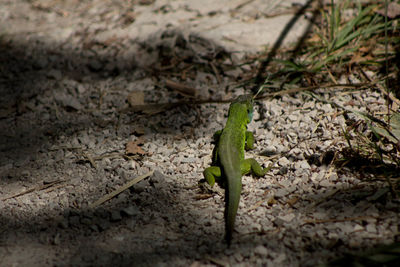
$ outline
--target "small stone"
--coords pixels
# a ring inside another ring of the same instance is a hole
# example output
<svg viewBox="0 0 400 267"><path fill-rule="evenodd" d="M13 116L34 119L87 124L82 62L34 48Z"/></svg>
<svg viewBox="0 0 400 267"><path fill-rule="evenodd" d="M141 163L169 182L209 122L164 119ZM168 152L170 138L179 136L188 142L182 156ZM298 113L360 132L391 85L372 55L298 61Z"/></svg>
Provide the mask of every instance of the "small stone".
<svg viewBox="0 0 400 267"><path fill-rule="evenodd" d="M48 78L52 78L56 80L60 80L62 77L61 71L54 69L52 69L47 72L47 76Z"/></svg>
<svg viewBox="0 0 400 267"><path fill-rule="evenodd" d="M274 222L273 223L278 227L282 227L284 225L285 221L280 218L275 218Z"/></svg>
<svg viewBox="0 0 400 267"><path fill-rule="evenodd" d="M140 193L145 191L150 185L148 181L149 180L143 180L139 182L140 183L135 184L133 188L134 188L135 192Z"/></svg>
<svg viewBox="0 0 400 267"><path fill-rule="evenodd" d="M39 69L43 69L44 68L48 65L49 61L48 61L47 57L43 56L39 56L41 57L38 57L34 63L35 67Z"/></svg>
<svg viewBox="0 0 400 267"><path fill-rule="evenodd" d="M89 227L92 231L97 232L99 232L99 227L97 225L93 224L92 223Z"/></svg>
<svg viewBox="0 0 400 267"><path fill-rule="evenodd" d="M101 231L104 231L110 228L111 225L109 221L108 220L104 220L102 219L98 221L97 224L97 225Z"/></svg>
<svg viewBox="0 0 400 267"><path fill-rule="evenodd" d="M153 184L165 184L166 180L167 177L161 172L159 170L155 170L153 174L150 178L150 182Z"/></svg>
<svg viewBox="0 0 400 267"><path fill-rule="evenodd" d="M197 158L193 157L187 157L189 158L183 157L181 162L184 163L195 163L197 160Z"/></svg>
<svg viewBox="0 0 400 267"><path fill-rule="evenodd" d="M65 219L61 220L58 224L58 228L59 227L63 229L67 229L68 227L68 221Z"/></svg>
<svg viewBox="0 0 400 267"><path fill-rule="evenodd" d="M357 232L365 230L364 229L364 227L358 224L356 224L353 229L353 232Z"/></svg>
<svg viewBox="0 0 400 267"><path fill-rule="evenodd" d="M290 222L291 221L295 218L295 214L291 213L290 213L288 214L287 214L283 216L279 216L280 219L286 222Z"/></svg>
<svg viewBox="0 0 400 267"><path fill-rule="evenodd" d="M86 90L85 86L81 85L83 84L78 84L77 87L77 92L80 94L82 94L86 92Z"/></svg>
<svg viewBox="0 0 400 267"><path fill-rule="evenodd" d="M90 139L87 133L85 132L83 132L81 136L78 137L78 140L83 144L88 144L90 141Z"/></svg>
<svg viewBox="0 0 400 267"><path fill-rule="evenodd" d="M278 160L278 164L281 166L286 166L290 164L290 161L285 157L283 157Z"/></svg>
<svg viewBox="0 0 400 267"><path fill-rule="evenodd" d="M233 255L236 261L239 262L243 262L244 258L242 254L240 253L236 253ZM201 266L201 264L197 265L200 266Z"/></svg>
<svg viewBox="0 0 400 267"><path fill-rule="evenodd" d="M254 250L255 253L261 255L261 256L265 256L268 255L268 249L264 246L261 245L257 246Z"/></svg>
<svg viewBox="0 0 400 267"><path fill-rule="evenodd" d="M329 113L333 112L333 109L331 105L329 104L325 104L321 106L321 108L324 112L325 113Z"/></svg>
<svg viewBox="0 0 400 267"><path fill-rule="evenodd" d="M116 222L122 220L122 217L120 211L112 211L111 214L111 218L110 218L112 222Z"/></svg>
<svg viewBox="0 0 400 267"><path fill-rule="evenodd" d="M89 62L89 68L93 71L100 71L102 69L103 65L99 60L93 59Z"/></svg>
<svg viewBox="0 0 400 267"><path fill-rule="evenodd" d="M268 130L272 130L273 129L275 124L274 123L273 121L267 121L264 125L264 127Z"/></svg>
<svg viewBox="0 0 400 267"><path fill-rule="evenodd" d="M338 239L338 234L333 232L329 232L328 234L328 238L331 239Z"/></svg>
<svg viewBox="0 0 400 267"><path fill-rule="evenodd" d="M76 110L81 110L83 107L79 100L71 95L68 95L62 92L55 92L54 95L55 100L63 106L65 107L69 107Z"/></svg>
<svg viewBox="0 0 400 267"><path fill-rule="evenodd" d="M288 168L286 167L282 167L280 168L278 173L281 175L284 175L288 173Z"/></svg>
<svg viewBox="0 0 400 267"><path fill-rule="evenodd" d="M80 220L79 216L70 216L69 219L69 224L72 226L76 226L80 224Z"/></svg>
<svg viewBox="0 0 400 267"><path fill-rule="evenodd" d="M289 192L285 189L278 189L277 191L276 189L275 196L276 197L283 197L287 195L288 193Z"/></svg>
<svg viewBox="0 0 400 267"><path fill-rule="evenodd" d="M235 69L224 71L224 73L228 76L235 78L239 76L242 72L242 70L238 68L235 68Z"/></svg>
<svg viewBox="0 0 400 267"><path fill-rule="evenodd" d="M60 160L64 160L65 156L64 158L64 151L60 149L61 150L56 151L56 152L54 156L54 160L57 162L62 161Z"/></svg>
<svg viewBox="0 0 400 267"><path fill-rule="evenodd" d="M300 162L300 166L299 167L303 169L310 169L311 168L307 161L304 160Z"/></svg>
<svg viewBox="0 0 400 267"><path fill-rule="evenodd" d="M92 220L88 218L83 218L79 221L83 224L86 225L91 225L92 224Z"/></svg>
<svg viewBox="0 0 400 267"><path fill-rule="evenodd" d="M332 186L332 184L329 180L325 179L323 180L319 183L321 185L319 186L326 187Z"/></svg>
<svg viewBox="0 0 400 267"><path fill-rule="evenodd" d="M99 208L95 210L95 216L100 218L107 219L108 219L110 215L109 211L106 210L102 208Z"/></svg>
<svg viewBox="0 0 400 267"><path fill-rule="evenodd" d="M121 209L121 213L124 215L129 216L135 216L140 214L140 212L137 207L131 206Z"/></svg>
<svg viewBox="0 0 400 267"><path fill-rule="evenodd" d="M375 225L371 224L368 224L366 227L366 231L372 233L376 233L377 231Z"/></svg>
<svg viewBox="0 0 400 267"><path fill-rule="evenodd" d="M270 146L268 147L260 153L263 155L266 156L272 156L276 154L277 152L277 151L276 147L272 146Z"/></svg>
<svg viewBox="0 0 400 267"><path fill-rule="evenodd" d="M279 256L274 259L274 260L276 263L280 263L284 261L286 259L286 255L284 253L280 253Z"/></svg>
<svg viewBox="0 0 400 267"><path fill-rule="evenodd" d="M24 170L21 172L21 176L25 177L25 178L30 176L30 171L26 170Z"/></svg>
<svg viewBox="0 0 400 267"><path fill-rule="evenodd" d="M257 231L255 232L261 231L262 227L259 223L253 223L251 224L251 228L253 231Z"/></svg>
<svg viewBox="0 0 400 267"><path fill-rule="evenodd" d="M290 115L289 114L288 119L292 122L294 122L298 120L298 116L296 115L292 115L294 114Z"/></svg>

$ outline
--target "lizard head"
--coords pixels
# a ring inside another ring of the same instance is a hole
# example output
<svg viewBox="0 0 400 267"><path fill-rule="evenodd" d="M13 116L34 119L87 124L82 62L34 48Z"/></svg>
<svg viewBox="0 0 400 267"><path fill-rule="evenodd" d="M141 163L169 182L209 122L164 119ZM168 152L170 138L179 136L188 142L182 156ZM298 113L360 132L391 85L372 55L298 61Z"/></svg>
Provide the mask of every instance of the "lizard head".
<svg viewBox="0 0 400 267"><path fill-rule="evenodd" d="M252 95L248 94L246 95L242 95L237 97L237 99L233 102L242 104L246 106L248 118L248 122L251 122L253 115L253 99Z"/></svg>

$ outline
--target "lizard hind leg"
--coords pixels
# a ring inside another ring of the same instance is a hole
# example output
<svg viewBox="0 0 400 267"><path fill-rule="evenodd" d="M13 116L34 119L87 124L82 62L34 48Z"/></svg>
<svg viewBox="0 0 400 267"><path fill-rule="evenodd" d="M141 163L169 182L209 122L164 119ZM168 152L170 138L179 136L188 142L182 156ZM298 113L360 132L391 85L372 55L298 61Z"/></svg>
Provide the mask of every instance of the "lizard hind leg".
<svg viewBox="0 0 400 267"><path fill-rule="evenodd" d="M269 168L262 168L260 164L253 158L249 158L242 161L241 166L242 175L247 174L251 171L255 176L260 177L264 176L269 170Z"/></svg>
<svg viewBox="0 0 400 267"><path fill-rule="evenodd" d="M220 180L221 176L221 171L220 167L216 166L211 166L207 168L203 171L203 174L207 182L210 186L214 186L215 182L219 180Z"/></svg>

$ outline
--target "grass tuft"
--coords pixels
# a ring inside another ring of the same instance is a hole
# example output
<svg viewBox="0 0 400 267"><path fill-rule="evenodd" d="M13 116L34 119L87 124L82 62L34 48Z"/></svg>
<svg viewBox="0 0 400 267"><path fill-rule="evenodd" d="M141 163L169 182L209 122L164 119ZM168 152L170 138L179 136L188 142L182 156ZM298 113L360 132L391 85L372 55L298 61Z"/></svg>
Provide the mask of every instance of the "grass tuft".
<svg viewBox="0 0 400 267"><path fill-rule="evenodd" d="M382 16L382 12L377 12L386 7L387 1L361 4L354 1L332 1L330 5L320 6L320 16L313 32L299 50L293 53L287 52L277 53L280 57L273 60L269 70L274 74L269 76L268 81L261 87L260 91L270 90L268 93L260 93L259 98L280 96L289 93L306 93L318 101L331 104L342 111L347 121L343 128L343 137L347 145L339 151L335 151L333 160L335 165L339 168L347 167L358 173L360 178L370 177L370 183L380 179L387 183L386 192L391 192L393 198L399 200L400 189L400 48L399 19ZM399 243L395 243L388 247L381 248L364 255L349 255L324 266L395 266L400 260ZM372 111L366 106L361 106L349 108L338 103L335 93L334 88L342 90L346 87L347 93L351 95L355 90L366 90L381 94L386 100L378 112ZM320 94L314 91L319 87ZM358 82L353 83L355 77Z"/></svg>

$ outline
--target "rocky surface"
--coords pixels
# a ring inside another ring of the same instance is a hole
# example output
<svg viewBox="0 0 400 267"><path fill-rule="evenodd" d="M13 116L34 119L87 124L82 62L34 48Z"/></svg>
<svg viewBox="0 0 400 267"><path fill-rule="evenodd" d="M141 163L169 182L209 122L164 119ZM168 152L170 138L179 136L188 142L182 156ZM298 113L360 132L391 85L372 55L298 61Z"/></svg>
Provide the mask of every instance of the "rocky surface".
<svg viewBox="0 0 400 267"><path fill-rule="evenodd" d="M278 266L316 266L346 252L354 252L399 239L399 203L392 199L385 182L371 183L357 172L335 167L330 163L336 152L346 146L341 130L353 120L331 105L320 103L304 93L265 100L256 105L255 120L248 126L256 133L257 149L246 154L273 169L264 178L256 179L246 175L232 246L228 249L223 241L223 194L205 191L198 186L204 168L210 164L213 132L222 128L226 119L228 104L183 105L176 107L150 106L149 103L174 103L183 99L181 95L165 86L165 80L174 80L195 88L198 98L228 99L245 91L236 85L259 63L244 61L246 56L275 43L284 27L305 1L234 1L142 1L2 1L0 39L0 266L163 266L263 265ZM354 109L384 110L384 99L379 93L371 91L333 92L321 89L318 94ZM97 207L90 206L95 201L151 169L155 173ZM289 43L298 39L308 23L303 15L287 37ZM143 104L135 112L128 103Z"/></svg>

